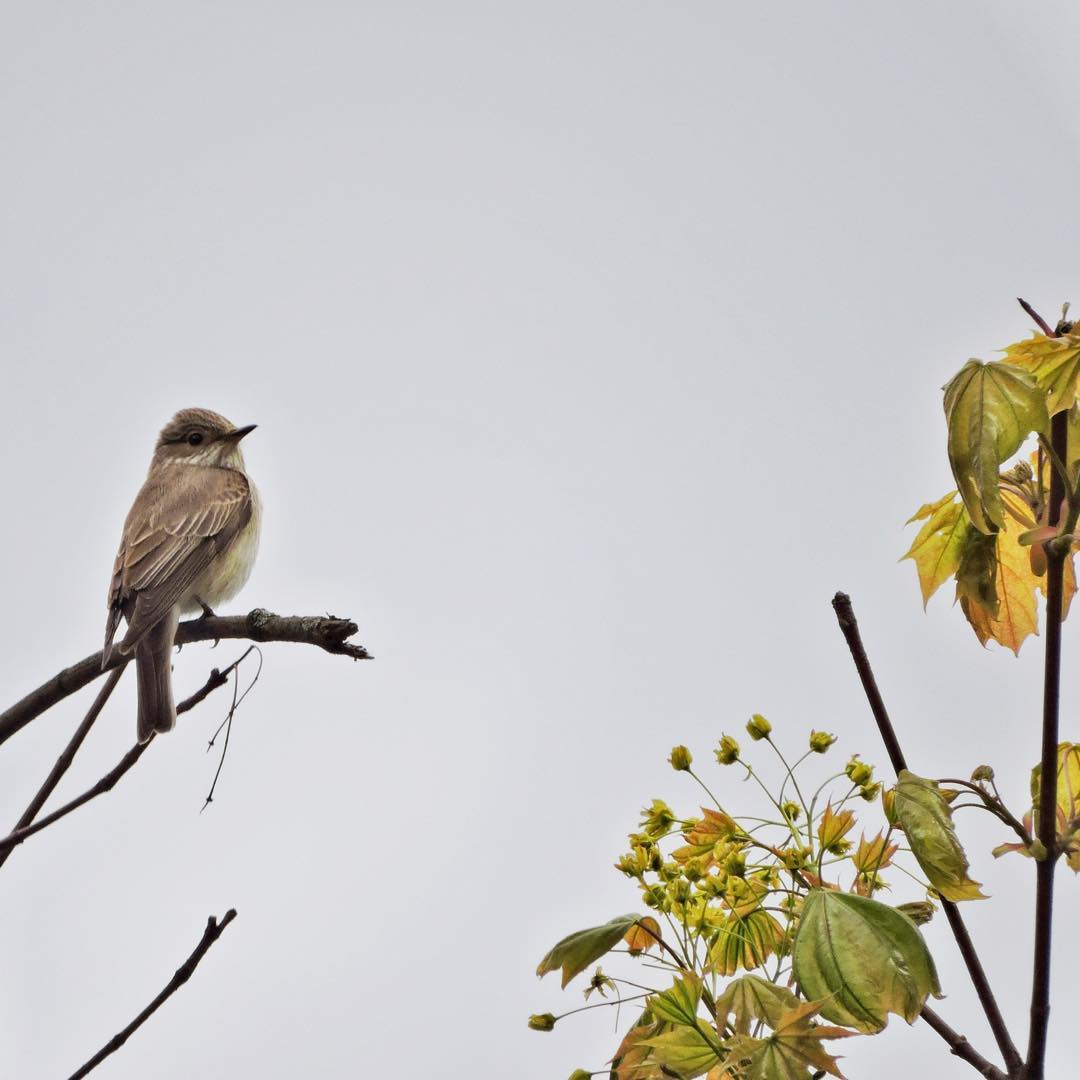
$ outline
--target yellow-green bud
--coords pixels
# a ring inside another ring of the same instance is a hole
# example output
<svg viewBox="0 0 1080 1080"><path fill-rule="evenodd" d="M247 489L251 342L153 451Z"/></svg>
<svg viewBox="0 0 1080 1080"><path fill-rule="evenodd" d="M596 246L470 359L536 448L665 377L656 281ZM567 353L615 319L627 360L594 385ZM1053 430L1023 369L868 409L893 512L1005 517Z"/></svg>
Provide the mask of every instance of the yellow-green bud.
<svg viewBox="0 0 1080 1080"><path fill-rule="evenodd" d="M988 765L980 765L971 773L971 779L973 782L988 781L993 781L995 774L993 768Z"/></svg>
<svg viewBox="0 0 1080 1080"><path fill-rule="evenodd" d="M528 1027L533 1030L546 1032L553 1030L557 1019L553 1014L549 1013L543 1014L534 1014L529 1017L528 1023Z"/></svg>
<svg viewBox="0 0 1080 1080"><path fill-rule="evenodd" d="M872 780L873 772L873 766L867 764L859 760L859 755L853 755L845 767L845 773L854 785L861 787Z"/></svg>
<svg viewBox="0 0 1080 1080"><path fill-rule="evenodd" d="M726 858L724 868L727 873L733 875L740 877L745 874L745 870L746 862L744 854L740 851L735 851Z"/></svg>
<svg viewBox="0 0 1080 1080"><path fill-rule="evenodd" d="M653 837L666 835L674 824L675 818L670 808L663 800L654 799L649 807L644 808L641 813L641 824L647 834Z"/></svg>
<svg viewBox="0 0 1080 1080"><path fill-rule="evenodd" d="M828 749L837 739L836 735L821 731L812 730L810 735L809 742L810 748L813 752L820 753L825 753Z"/></svg>
<svg viewBox="0 0 1080 1080"><path fill-rule="evenodd" d="M739 745L735 739L725 734L721 739L718 747L715 752L716 757L719 763L723 765L730 765L739 759L740 750Z"/></svg>
<svg viewBox="0 0 1080 1080"><path fill-rule="evenodd" d="M756 741L769 737L772 729L769 721L764 716L754 713L746 725L746 729L751 738Z"/></svg>
<svg viewBox="0 0 1080 1080"><path fill-rule="evenodd" d="M880 782L875 782L862 785L860 789L859 795L866 801L871 802L875 800L880 792L882 786Z"/></svg>
<svg viewBox="0 0 1080 1080"><path fill-rule="evenodd" d="M883 791L882 796L882 809L889 824L894 826L898 824L894 811L895 787L891 787Z"/></svg>
<svg viewBox="0 0 1080 1080"><path fill-rule="evenodd" d="M781 809L785 818L790 821L795 821L799 818L801 811L800 807L796 802L789 801L782 804Z"/></svg>
<svg viewBox="0 0 1080 1080"><path fill-rule="evenodd" d="M896 909L904 914L919 926L931 920L936 909L935 905L929 901L915 901L897 905Z"/></svg>
<svg viewBox="0 0 1080 1080"><path fill-rule="evenodd" d="M590 1072L583 1069L576 1069L567 1080L591 1080L593 1073Z"/></svg>
<svg viewBox="0 0 1080 1080"><path fill-rule="evenodd" d="M681 878L672 883L670 893L673 900L681 904L685 903L690 899L691 893L691 888L690 883Z"/></svg>
<svg viewBox="0 0 1080 1080"><path fill-rule="evenodd" d="M686 746L682 745L678 745L672 748L670 756L668 760L672 767L676 771L689 771L692 761L692 755Z"/></svg>

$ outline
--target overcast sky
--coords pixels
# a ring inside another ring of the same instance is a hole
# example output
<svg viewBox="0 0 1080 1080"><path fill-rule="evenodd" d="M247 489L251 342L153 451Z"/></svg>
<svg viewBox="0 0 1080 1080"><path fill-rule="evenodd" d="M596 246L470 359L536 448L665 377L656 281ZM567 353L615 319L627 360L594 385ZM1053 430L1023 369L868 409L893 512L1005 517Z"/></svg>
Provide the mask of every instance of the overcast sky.
<svg viewBox="0 0 1080 1080"><path fill-rule="evenodd" d="M204 750L228 703L221 692L163 737L113 792L19 848L0 872L0 1077L64 1078L152 999L194 945L209 913L240 912L188 985L96 1075L117 1080L259 1077L555 1077L604 1064L618 1039L608 1013L586 1013L545 1036L525 1029L528 1013L575 1008L581 995L532 974L541 954L561 935L639 906L634 888L610 867L652 796L692 813L697 797L664 763L672 743L687 743L704 763L719 736L759 710L795 748L812 726L840 733L833 755L885 761L828 602L837 587L849 590L913 768L930 775L963 775L986 760L1020 810L1038 747L1039 647L983 651L944 594L923 615L902 521L949 486L939 388L959 366L1028 334L1018 294L1054 318L1062 299L1080 300L1076 240L1080 10L1072 3L664 3L60 2L9 0L0 7L0 361L3 365L3 704L100 646L111 558L160 425L178 408L199 404L259 427L244 449L266 505L260 561L233 609L350 615L376 659L363 665L296 646L267 646L262 678L240 710L214 805L199 814L216 762ZM1005 1012L1025 1044L1033 873L1029 862L989 858L1001 831L961 818L975 875L995 898L966 909ZM13 825L88 705L86 690L0 747L0 814ZM973 1076L925 1026L893 1021L885 1037L845 1043L847 1077ZM72 796L107 770L134 741L134 678L126 677L57 796ZM941 919L926 928L948 994L939 1011L990 1057L995 1051ZM1063 1075L1077 945L1065 934L1080 888L1062 877L1050 1075ZM178 697L242 650L189 645L174 662ZM1080 738L1075 678L1066 677L1063 735ZM722 797L736 807L745 790L713 767Z"/></svg>

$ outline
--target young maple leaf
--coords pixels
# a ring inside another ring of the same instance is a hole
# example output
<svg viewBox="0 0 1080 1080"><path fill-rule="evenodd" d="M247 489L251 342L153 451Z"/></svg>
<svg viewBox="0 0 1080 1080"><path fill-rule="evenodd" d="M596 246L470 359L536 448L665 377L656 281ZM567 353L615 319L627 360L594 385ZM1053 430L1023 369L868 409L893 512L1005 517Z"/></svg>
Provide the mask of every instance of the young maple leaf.
<svg viewBox="0 0 1080 1080"><path fill-rule="evenodd" d="M911 559L915 563L925 610L929 600L941 585L956 573L959 567L963 543L970 521L966 508L954 489L935 503L923 505L907 522L925 521L906 554L900 559Z"/></svg>
<svg viewBox="0 0 1080 1080"><path fill-rule="evenodd" d="M749 1061L749 1075L775 1078L779 1080L805 1080L808 1070L821 1070L842 1080L843 1076L837 1064L838 1059L825 1051L821 1041L853 1036L859 1033L842 1027L817 1023L812 1018L819 1012L823 1002L801 1002L786 1009L776 1017L776 1025L771 1036L761 1039L749 1039L742 1035L733 1040L729 1054Z"/></svg>
<svg viewBox="0 0 1080 1080"><path fill-rule="evenodd" d="M1077 380L1080 375L1080 335L1070 333L1052 337L1036 332L1030 339L1009 345L1003 350L1011 363L1029 372L1035 379L1037 386L1048 394L1047 409L1051 416L1072 406L1076 399Z"/></svg>

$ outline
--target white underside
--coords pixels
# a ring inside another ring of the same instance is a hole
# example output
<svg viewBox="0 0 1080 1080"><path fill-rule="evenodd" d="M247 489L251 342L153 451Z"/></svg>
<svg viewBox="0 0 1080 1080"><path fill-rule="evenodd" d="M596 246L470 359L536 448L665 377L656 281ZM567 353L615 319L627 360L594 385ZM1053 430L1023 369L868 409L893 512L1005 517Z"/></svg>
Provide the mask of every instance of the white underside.
<svg viewBox="0 0 1080 1080"><path fill-rule="evenodd" d="M254 564L258 548L261 522L261 503L257 489L249 479L252 502L251 518L246 526L235 538L228 548L214 559L193 583L190 589L181 599L178 606L182 613L192 613L202 610L196 596L212 608L229 600L238 593L248 579Z"/></svg>

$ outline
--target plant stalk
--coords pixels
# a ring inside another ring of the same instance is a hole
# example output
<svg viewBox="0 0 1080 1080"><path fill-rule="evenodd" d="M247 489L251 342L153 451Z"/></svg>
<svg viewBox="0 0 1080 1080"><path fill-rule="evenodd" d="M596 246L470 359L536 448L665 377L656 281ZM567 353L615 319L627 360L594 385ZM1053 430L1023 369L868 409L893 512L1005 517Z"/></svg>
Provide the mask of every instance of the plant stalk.
<svg viewBox="0 0 1080 1080"><path fill-rule="evenodd" d="M1050 988L1054 876L1057 859L1056 824L1057 755L1059 721L1064 564L1069 554L1054 543L1045 544L1047 559L1047 589L1042 738L1037 836L1046 853L1036 866L1035 934L1026 1080L1043 1080L1050 1009ZM1051 445L1064 462L1068 459L1068 413L1060 412L1051 419ZM1051 475L1049 525L1058 525L1065 492L1064 481L1055 469Z"/></svg>

